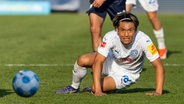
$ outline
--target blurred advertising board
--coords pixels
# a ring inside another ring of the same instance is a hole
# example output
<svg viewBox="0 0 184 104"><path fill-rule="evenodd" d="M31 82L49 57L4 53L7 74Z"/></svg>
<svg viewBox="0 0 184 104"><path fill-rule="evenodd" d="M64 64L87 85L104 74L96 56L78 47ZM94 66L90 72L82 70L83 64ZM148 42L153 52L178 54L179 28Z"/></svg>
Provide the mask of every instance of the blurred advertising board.
<svg viewBox="0 0 184 104"><path fill-rule="evenodd" d="M51 2L51 10L54 11L78 11L80 7L80 0L50 0Z"/></svg>
<svg viewBox="0 0 184 104"><path fill-rule="evenodd" d="M50 1L46 0L36 0L38 1L34 0L0 0L0 15L46 15L50 14L51 7L50 5Z"/></svg>

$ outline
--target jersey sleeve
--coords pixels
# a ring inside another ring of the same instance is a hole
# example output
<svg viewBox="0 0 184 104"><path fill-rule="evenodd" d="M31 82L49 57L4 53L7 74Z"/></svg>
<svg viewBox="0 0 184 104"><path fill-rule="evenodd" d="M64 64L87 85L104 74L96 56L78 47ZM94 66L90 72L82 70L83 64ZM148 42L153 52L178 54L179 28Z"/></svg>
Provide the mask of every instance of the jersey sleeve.
<svg viewBox="0 0 184 104"><path fill-rule="evenodd" d="M147 37L144 38L142 42L141 40L142 43L141 43L143 47L143 50L148 60L151 62L157 59L159 56L157 49L151 39L147 36Z"/></svg>
<svg viewBox="0 0 184 104"><path fill-rule="evenodd" d="M98 52L102 55L106 57L107 57L108 54L110 50L113 46L114 41L113 43L114 38L113 40L113 33L115 32L108 32L103 38L101 45L98 47Z"/></svg>

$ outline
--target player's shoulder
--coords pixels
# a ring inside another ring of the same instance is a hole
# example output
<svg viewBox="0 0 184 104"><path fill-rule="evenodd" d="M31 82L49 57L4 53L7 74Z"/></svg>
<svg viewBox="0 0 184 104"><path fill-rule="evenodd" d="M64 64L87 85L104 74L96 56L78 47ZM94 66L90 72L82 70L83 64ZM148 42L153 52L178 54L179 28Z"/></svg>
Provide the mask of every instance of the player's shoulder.
<svg viewBox="0 0 184 104"><path fill-rule="evenodd" d="M137 41L140 45L141 46L147 46L153 43L152 42L152 41L150 37L145 33L141 31L137 31L136 38L136 43Z"/></svg>
<svg viewBox="0 0 184 104"><path fill-rule="evenodd" d="M110 31L105 34L105 37L112 37L110 38L117 37L118 36L116 31L114 30Z"/></svg>
<svg viewBox="0 0 184 104"><path fill-rule="evenodd" d="M141 41L150 39L150 37L145 33L141 31L137 30L136 35L136 39Z"/></svg>
<svg viewBox="0 0 184 104"><path fill-rule="evenodd" d="M142 31L138 30L137 31L137 36L145 38L146 37L148 37L148 35Z"/></svg>
<svg viewBox="0 0 184 104"><path fill-rule="evenodd" d="M114 30L107 32L104 37L105 39L110 40L118 39L119 38L116 31Z"/></svg>
<svg viewBox="0 0 184 104"><path fill-rule="evenodd" d="M107 34L116 34L118 33L114 30L112 30L106 33Z"/></svg>

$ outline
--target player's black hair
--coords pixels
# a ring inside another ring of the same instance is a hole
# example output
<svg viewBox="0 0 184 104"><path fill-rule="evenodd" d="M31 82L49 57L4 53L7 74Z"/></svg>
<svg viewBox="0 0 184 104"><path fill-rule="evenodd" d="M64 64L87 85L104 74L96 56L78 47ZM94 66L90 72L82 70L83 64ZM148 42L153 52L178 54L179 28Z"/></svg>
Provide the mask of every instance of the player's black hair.
<svg viewBox="0 0 184 104"><path fill-rule="evenodd" d="M139 21L137 17L133 14L128 12L122 12L120 13L119 13L114 17L112 21L113 21L113 25L115 28L119 26L120 22L124 21L127 22L133 22L137 30L138 24L139 26Z"/></svg>

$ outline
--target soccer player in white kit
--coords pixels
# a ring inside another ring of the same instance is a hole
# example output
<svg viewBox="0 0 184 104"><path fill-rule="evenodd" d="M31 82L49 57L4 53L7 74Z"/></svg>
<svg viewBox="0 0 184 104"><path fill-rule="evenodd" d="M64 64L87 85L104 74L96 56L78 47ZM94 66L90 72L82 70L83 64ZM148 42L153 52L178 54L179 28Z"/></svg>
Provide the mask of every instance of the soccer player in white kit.
<svg viewBox="0 0 184 104"><path fill-rule="evenodd" d="M143 8L145 10L149 20L151 22L153 29L153 31L157 40L158 46L158 51L161 59L166 59L167 57L167 49L165 44L164 31L163 27L160 20L159 20L157 12L159 7L158 2L157 0L138 0L139 2ZM126 0L126 10L127 12L131 12L132 9L135 5L136 7L136 2L137 0Z"/></svg>
<svg viewBox="0 0 184 104"><path fill-rule="evenodd" d="M99 47L97 52L85 54L79 57L76 62L74 66L72 83L71 85L56 91L57 94L72 93L79 92L80 86L82 80L86 75L88 67L92 67L93 73L93 78L92 91L95 96L101 96L106 95L105 92L108 91L125 88L129 86L137 81L139 77L143 67L145 56L151 62L156 71L156 88L154 92L147 93L147 95L156 96L162 95L162 91L164 82L164 68L156 48L153 43L151 39L144 33L136 29L138 28L139 22L136 16L130 13L123 12L117 15L113 20L113 24L115 29L105 34L101 44Z"/></svg>

